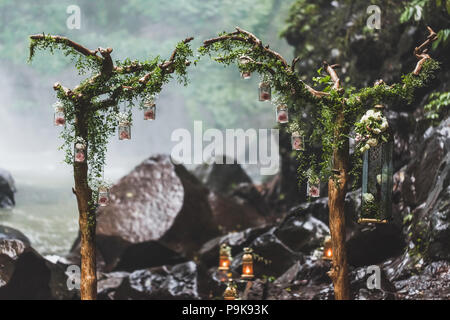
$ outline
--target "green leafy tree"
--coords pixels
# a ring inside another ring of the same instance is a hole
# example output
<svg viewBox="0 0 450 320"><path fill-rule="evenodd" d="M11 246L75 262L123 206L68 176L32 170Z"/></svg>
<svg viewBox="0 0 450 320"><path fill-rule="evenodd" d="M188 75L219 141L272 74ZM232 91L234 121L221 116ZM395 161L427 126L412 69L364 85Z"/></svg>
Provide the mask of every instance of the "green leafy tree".
<svg viewBox="0 0 450 320"><path fill-rule="evenodd" d="M187 84L186 68L190 63L189 58L193 55L188 43L194 38L188 38L178 44L168 60L158 57L143 61L126 59L122 61L113 61L111 56L112 48L91 50L65 37L40 34L31 36L29 61L33 59L36 50L46 50L52 53L57 50L71 58L80 74L89 76L73 89L69 89L58 83L53 87L61 104L64 108L66 123L61 135L64 142L62 148L66 153L65 162L73 166L75 186L73 191L77 199L81 240L81 286L80 290L82 299L95 299L97 294L95 238L96 226L97 191L94 187L102 176L108 139L113 135L118 124L119 116L131 122L131 109L138 103L160 92L164 84L168 83L175 73L181 83ZM83 144L88 160L74 161L74 147L78 144ZM120 113L120 104L125 104L125 113ZM139 104L138 108L144 108L143 104Z"/></svg>
<svg viewBox="0 0 450 320"><path fill-rule="evenodd" d="M430 27L428 39L413 51L418 61L414 71L403 76L401 82L389 85L382 80L375 81L375 85L358 89L352 87L345 89L336 71L339 65L330 65L324 60L318 76L313 80L324 89L318 91L306 83L304 78L294 69L300 58L296 58L290 63L281 55L266 45L252 33L237 27L235 32L221 33L218 37L206 40L199 50L201 54L213 57L217 62L228 65L236 62L242 72L259 72L265 81L270 83L276 94L276 102L289 105L290 123L286 129L291 133L301 131L309 138L305 151L297 152L300 164L298 172L301 180L311 173L311 168L317 171L317 175L322 181L328 179L329 216L333 255L332 268L328 273L333 282L336 299L350 299L350 292L345 242L345 224L344 207L348 181L351 173L350 168L349 138L355 125L364 112L375 105L399 103L397 102L410 103L414 100L414 92L417 88L425 86L434 76L434 71L438 69L438 63L432 59L426 51L437 38L436 34ZM361 159L361 151L358 147L353 156L355 161ZM308 121L303 120L306 113ZM318 145L322 148L314 147Z"/></svg>

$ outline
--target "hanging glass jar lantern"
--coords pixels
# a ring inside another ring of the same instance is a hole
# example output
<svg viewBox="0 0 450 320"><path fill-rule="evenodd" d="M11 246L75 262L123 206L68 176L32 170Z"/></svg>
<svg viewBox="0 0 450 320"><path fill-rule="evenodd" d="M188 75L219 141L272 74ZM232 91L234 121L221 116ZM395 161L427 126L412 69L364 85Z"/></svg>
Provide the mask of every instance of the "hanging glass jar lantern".
<svg viewBox="0 0 450 320"><path fill-rule="evenodd" d="M370 131L375 133L366 143L367 147L364 147L363 158L363 164L361 196L361 209L358 223L387 223L391 217L392 209L393 170L393 146L392 137L386 117L384 117L383 112L384 107L381 105L377 105L374 112L368 111L368 115L373 115L372 118L367 117L370 125L370 121L375 118L382 125L376 133L374 128Z"/></svg>
<svg viewBox="0 0 450 320"><path fill-rule="evenodd" d="M320 179L316 177L309 177L307 183L307 196L308 196L312 198L316 198L320 197Z"/></svg>
<svg viewBox="0 0 450 320"><path fill-rule="evenodd" d="M251 72L247 70L245 70L245 66L248 64L249 60L249 58L244 56L241 56L239 60L240 63L242 67L240 68L244 69L241 73L241 77L244 79L250 79L251 77Z"/></svg>
<svg viewBox="0 0 450 320"><path fill-rule="evenodd" d="M291 138L292 149L297 151L304 150L304 136L300 134L301 133L297 131L292 133Z"/></svg>
<svg viewBox="0 0 450 320"><path fill-rule="evenodd" d="M218 269L222 271L228 271L229 269L230 264L231 260L231 256L230 251L231 253L231 248L225 243L223 243L220 248L219 261L219 265Z"/></svg>
<svg viewBox="0 0 450 320"><path fill-rule="evenodd" d="M75 142L74 147L74 162L77 162L82 163L86 161L86 144L82 139L79 139Z"/></svg>
<svg viewBox="0 0 450 320"><path fill-rule="evenodd" d="M65 118L65 110L63 105L59 101L55 103L54 104L54 125L57 126L64 126L66 121Z"/></svg>
<svg viewBox="0 0 450 320"><path fill-rule="evenodd" d="M331 237L329 236L327 236L324 241L324 248L322 258L324 260L332 260L333 252L332 253L332 248Z"/></svg>
<svg viewBox="0 0 450 320"><path fill-rule="evenodd" d="M387 223L391 216L392 207L393 172L392 156L393 152L393 146L392 142L385 142L371 148L363 153L363 165L361 197L361 211L358 223Z"/></svg>
<svg viewBox="0 0 450 320"><path fill-rule="evenodd" d="M269 82L267 81L261 81L259 85L259 101L270 101L271 99L271 87Z"/></svg>
<svg viewBox="0 0 450 320"><path fill-rule="evenodd" d="M237 291L236 286L231 279L230 279L225 290L224 295L224 300L236 300L239 296Z"/></svg>
<svg viewBox="0 0 450 320"><path fill-rule="evenodd" d="M253 250L250 248L244 248L244 254L242 260L242 273L241 278L244 279L249 280L253 279L254 276L253 271Z"/></svg>
<svg viewBox="0 0 450 320"><path fill-rule="evenodd" d="M118 130L119 140L130 140L131 138L131 125L129 121L122 120L124 121L119 122Z"/></svg>
<svg viewBox="0 0 450 320"><path fill-rule="evenodd" d="M98 188L98 202L99 206L107 206L109 202L109 188L106 186L103 185Z"/></svg>
<svg viewBox="0 0 450 320"><path fill-rule="evenodd" d="M287 123L289 119L288 118L288 109L287 105L283 104L282 104L278 106L276 112L277 122L283 124L283 123Z"/></svg>
<svg viewBox="0 0 450 320"><path fill-rule="evenodd" d="M155 120L156 112L156 107L155 100L153 96L151 96L146 99L144 103L145 107L144 112L144 120Z"/></svg>

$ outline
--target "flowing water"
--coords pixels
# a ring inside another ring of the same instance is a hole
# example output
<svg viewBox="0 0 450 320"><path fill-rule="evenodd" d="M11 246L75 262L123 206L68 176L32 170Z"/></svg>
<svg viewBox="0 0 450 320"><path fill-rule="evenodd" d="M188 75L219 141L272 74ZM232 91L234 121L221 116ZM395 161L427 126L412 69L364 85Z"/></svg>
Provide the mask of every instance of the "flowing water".
<svg viewBox="0 0 450 320"><path fill-rule="evenodd" d="M39 252L44 255L63 255L67 253L77 235L78 229L76 202L75 197L71 191L72 182L69 176L64 179L54 179L51 175L47 176L28 176L16 175L15 178L17 191L16 196L16 207L11 210L0 210L0 224L12 227L21 231L29 238L33 247Z"/></svg>

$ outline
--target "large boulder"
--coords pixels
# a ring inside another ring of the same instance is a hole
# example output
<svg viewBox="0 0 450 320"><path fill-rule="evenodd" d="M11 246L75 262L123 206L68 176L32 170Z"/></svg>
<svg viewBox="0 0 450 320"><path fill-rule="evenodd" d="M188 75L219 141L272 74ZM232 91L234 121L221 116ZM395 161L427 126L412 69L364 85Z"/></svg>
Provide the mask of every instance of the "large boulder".
<svg viewBox="0 0 450 320"><path fill-rule="evenodd" d="M168 156L159 155L147 159L110 189L110 205L99 208L97 222L97 248L100 268L105 271L120 270L129 271L163 265L169 265L182 262L193 257L205 242L229 231L243 229L265 223L261 213L247 202L243 203L208 190L193 174L188 172L184 166L173 164ZM79 261L79 238L72 247L71 261Z"/></svg>
<svg viewBox="0 0 450 320"><path fill-rule="evenodd" d="M78 297L78 293L75 290L71 291L66 286L67 277L64 266L54 264L44 258L30 246L28 241L20 232L7 228L7 234L5 235L0 231L0 300L7 299L73 299ZM19 235L17 240L12 237L13 232ZM1 230L5 230L5 227L0 227Z"/></svg>
<svg viewBox="0 0 450 320"><path fill-rule="evenodd" d="M4 208L9 209L13 207L14 207L15 203L14 194L16 191L14 180L12 176L9 172L5 170L0 168L0 208Z"/></svg>
<svg viewBox="0 0 450 320"><path fill-rule="evenodd" d="M113 270L118 263L128 270L132 267L149 267L168 264L170 260L178 262L177 254L188 256L200 247L202 243L220 234L208 201L208 190L191 174L182 166L175 166L168 156L160 155L148 158L110 189L110 202L108 206L99 208L97 222L97 250L104 260L105 270ZM140 258L134 253L139 252L144 248L146 252L141 261L125 261L124 257ZM79 255L79 237L72 248L73 255ZM140 245L129 249L131 245Z"/></svg>
<svg viewBox="0 0 450 320"><path fill-rule="evenodd" d="M149 299L166 300L196 300L200 299L198 288L197 265L191 261L173 266L165 266L149 269L139 270L135 271L128 276L124 278L114 295L114 299L121 300L145 300Z"/></svg>

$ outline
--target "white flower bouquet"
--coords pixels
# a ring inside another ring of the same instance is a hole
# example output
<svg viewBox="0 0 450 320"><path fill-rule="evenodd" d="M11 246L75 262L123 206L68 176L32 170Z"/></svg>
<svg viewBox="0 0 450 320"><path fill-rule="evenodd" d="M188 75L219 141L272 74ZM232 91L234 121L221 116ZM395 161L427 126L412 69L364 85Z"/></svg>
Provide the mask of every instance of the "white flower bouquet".
<svg viewBox="0 0 450 320"><path fill-rule="evenodd" d="M382 111L376 110L371 109L366 112L359 122L356 123L355 128L356 135L355 140L357 143L357 147L360 151L362 153L368 150L372 147L379 145L380 143L387 142L389 138L388 130L389 126L387 119L383 115Z"/></svg>

